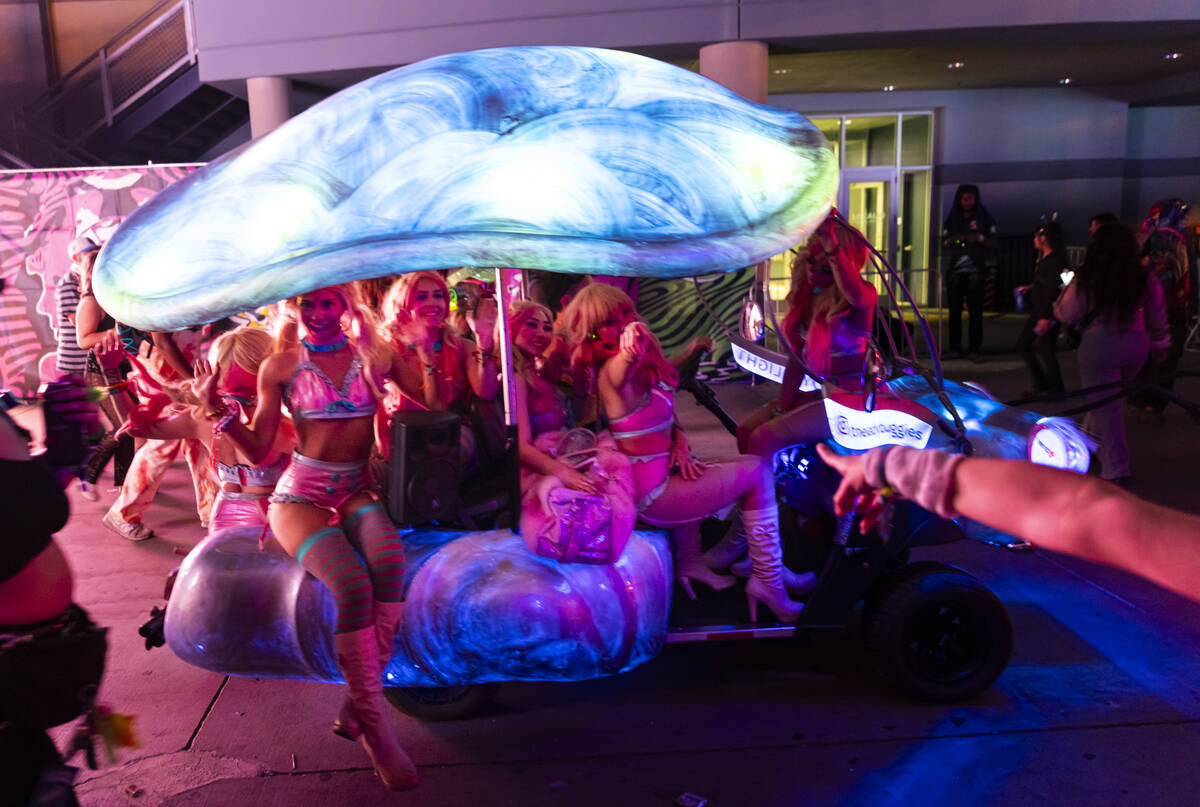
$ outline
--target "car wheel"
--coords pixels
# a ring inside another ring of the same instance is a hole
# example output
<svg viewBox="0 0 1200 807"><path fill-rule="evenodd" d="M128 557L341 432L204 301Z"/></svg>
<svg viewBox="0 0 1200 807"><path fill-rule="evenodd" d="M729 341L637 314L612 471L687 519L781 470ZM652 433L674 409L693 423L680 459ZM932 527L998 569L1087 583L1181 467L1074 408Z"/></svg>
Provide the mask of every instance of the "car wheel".
<svg viewBox="0 0 1200 807"><path fill-rule="evenodd" d="M443 721L463 719L475 715L492 701L500 687L499 682L473 685L437 687L384 687L384 695L394 707L416 718L429 721Z"/></svg>
<svg viewBox="0 0 1200 807"><path fill-rule="evenodd" d="M961 570L943 564L926 561L904 567L883 580L872 593L865 608L863 626L866 643L884 674L906 693L920 700L945 703L968 699L987 689L1005 669L1012 653L1012 625L1003 603L976 579Z"/></svg>

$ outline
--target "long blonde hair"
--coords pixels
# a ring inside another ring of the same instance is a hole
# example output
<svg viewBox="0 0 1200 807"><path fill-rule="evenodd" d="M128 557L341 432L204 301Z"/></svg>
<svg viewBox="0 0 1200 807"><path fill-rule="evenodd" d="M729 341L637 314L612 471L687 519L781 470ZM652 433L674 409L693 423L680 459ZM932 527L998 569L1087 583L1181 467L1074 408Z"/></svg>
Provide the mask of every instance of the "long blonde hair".
<svg viewBox="0 0 1200 807"><path fill-rule="evenodd" d="M221 379L228 371L231 364L235 363L248 372L257 375L261 364L272 354L274 338L266 330L244 326L220 335L212 344L209 350L209 361L216 376ZM202 404L195 391L193 381L189 380L180 385L178 399L185 403L198 406Z"/></svg>
<svg viewBox="0 0 1200 807"><path fill-rule="evenodd" d="M571 367L574 372L583 372L601 362L601 358L594 355L594 344L596 340L596 329L604 323L617 311L626 309L636 315L636 307L627 294L619 289L606 283L592 282L582 288L575 296L559 316L559 326L570 347ZM663 382L673 387L678 384L679 377L676 369L664 356L658 339L651 334L650 349L642 365L654 382Z"/></svg>
<svg viewBox="0 0 1200 807"><path fill-rule="evenodd" d="M417 286L420 281L427 280L435 282L444 292L447 305L447 315L440 327L440 336L444 350L450 353L448 364L452 367L460 367L465 349L456 329L450 321L449 312L450 290L442 276L434 271L420 271L403 275L392 284L382 302L382 316L378 331L380 338L398 347L399 335L404 326L412 322L411 311Z"/></svg>
<svg viewBox="0 0 1200 807"><path fill-rule="evenodd" d="M840 222L827 218L810 237L805 246L797 252L791 263L792 281L787 299L789 310L782 325L784 333L791 339L803 328L811 327L811 323L818 318L826 324L854 307L834 279L819 295L813 293L811 278L810 246L823 228L836 228L843 233L838 240L838 250L846 253L860 273L868 260L869 253L860 234Z"/></svg>
<svg viewBox="0 0 1200 807"><path fill-rule="evenodd" d="M515 348L512 352L513 369L519 373L533 392L542 395L553 395L553 379L558 378L550 367L545 371L539 371L533 357L526 356L525 352L515 347L515 334L519 323L533 311L537 311L545 315L547 321L553 324L554 320L552 312L546 306L534 301L525 299L516 299L510 302L508 316L509 338Z"/></svg>

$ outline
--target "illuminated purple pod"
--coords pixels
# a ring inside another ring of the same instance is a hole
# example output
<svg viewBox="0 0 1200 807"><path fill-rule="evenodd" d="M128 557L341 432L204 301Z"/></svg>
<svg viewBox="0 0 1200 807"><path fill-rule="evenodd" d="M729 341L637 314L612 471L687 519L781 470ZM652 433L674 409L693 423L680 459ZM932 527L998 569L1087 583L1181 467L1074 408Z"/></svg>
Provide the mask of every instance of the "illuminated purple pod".
<svg viewBox="0 0 1200 807"><path fill-rule="evenodd" d="M652 658L665 642L671 598L672 562L665 533L635 531L621 558L614 565L562 564L530 554L520 538L505 529L480 533L422 530L402 533L407 556L405 617L385 672L385 683L394 686L460 685L509 680L576 681L624 672ZM168 645L180 659L199 667L229 674L341 682L332 645L337 610L327 590L273 542L266 551L258 550L259 528L232 528L206 538L189 555L181 569L168 605L165 631Z"/></svg>
<svg viewBox="0 0 1200 807"><path fill-rule="evenodd" d="M799 113L755 104L692 71L626 52L570 47L510 47L440 56L384 73L333 95L261 138L176 182L126 218L102 251L93 277L97 298L121 322L153 330L172 330L249 310L323 286L401 272L462 266L507 266L563 272L676 277L746 267L794 246L826 216L838 188L837 160L821 133Z"/></svg>

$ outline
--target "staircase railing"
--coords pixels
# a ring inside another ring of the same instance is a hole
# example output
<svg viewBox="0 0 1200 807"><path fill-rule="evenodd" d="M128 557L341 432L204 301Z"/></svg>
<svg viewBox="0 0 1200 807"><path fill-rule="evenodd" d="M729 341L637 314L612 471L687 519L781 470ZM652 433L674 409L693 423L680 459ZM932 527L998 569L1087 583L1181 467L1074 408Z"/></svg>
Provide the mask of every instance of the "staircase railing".
<svg viewBox="0 0 1200 807"><path fill-rule="evenodd" d="M143 14L93 54L65 75L23 110L23 129L56 133L70 145L77 147L101 127L112 125L115 117L197 62L192 0L163 0Z"/></svg>

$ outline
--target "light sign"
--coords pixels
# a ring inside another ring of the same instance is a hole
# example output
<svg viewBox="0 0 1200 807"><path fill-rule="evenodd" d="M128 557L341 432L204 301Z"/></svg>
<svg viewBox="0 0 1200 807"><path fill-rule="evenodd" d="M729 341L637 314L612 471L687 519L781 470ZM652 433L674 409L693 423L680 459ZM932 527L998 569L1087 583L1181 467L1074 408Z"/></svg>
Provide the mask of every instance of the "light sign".
<svg viewBox="0 0 1200 807"><path fill-rule="evenodd" d="M732 354L737 364L745 370L778 383L782 383L785 370L785 365L771 360L748 350L731 341Z"/></svg>
<svg viewBox="0 0 1200 807"><path fill-rule="evenodd" d="M840 445L848 449L865 450L884 445L901 445L916 448L925 448L933 431L931 425L909 413L892 409L878 408L870 412L853 409L828 398L824 402L832 438Z"/></svg>

